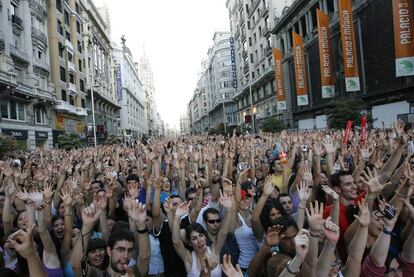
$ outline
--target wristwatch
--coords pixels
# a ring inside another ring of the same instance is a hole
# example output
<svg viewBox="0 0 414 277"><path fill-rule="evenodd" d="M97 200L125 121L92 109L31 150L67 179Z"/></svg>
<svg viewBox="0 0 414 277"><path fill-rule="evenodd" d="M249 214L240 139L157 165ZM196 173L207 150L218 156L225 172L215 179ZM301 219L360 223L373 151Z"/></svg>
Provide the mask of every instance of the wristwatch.
<svg viewBox="0 0 414 277"><path fill-rule="evenodd" d="M291 259L289 262L288 260L287 266L286 268L289 273L293 275L295 275L299 273L300 272L300 268L295 272L291 270L290 265L292 261Z"/></svg>

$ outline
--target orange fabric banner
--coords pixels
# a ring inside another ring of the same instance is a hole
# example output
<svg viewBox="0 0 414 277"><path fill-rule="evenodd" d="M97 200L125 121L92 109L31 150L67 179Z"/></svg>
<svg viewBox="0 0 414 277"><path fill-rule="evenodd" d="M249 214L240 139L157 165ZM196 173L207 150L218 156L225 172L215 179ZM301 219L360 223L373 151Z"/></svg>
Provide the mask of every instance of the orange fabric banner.
<svg viewBox="0 0 414 277"><path fill-rule="evenodd" d="M329 20L327 15L318 9L317 10L317 18L318 34L319 46L320 64L321 84L321 88L322 98L331 98L335 96L333 72L332 54L331 51L330 43Z"/></svg>
<svg viewBox="0 0 414 277"><path fill-rule="evenodd" d="M360 89L359 73L358 66L357 56L355 38L355 34L353 21L351 0L338 0L339 6L340 26L341 32L342 48L343 64L344 66L346 91L359 91Z"/></svg>
<svg viewBox="0 0 414 277"><path fill-rule="evenodd" d="M283 72L283 66L282 62L283 58L283 54L279 49L273 48L274 69L275 75L276 94L277 104L278 110L286 110L286 97L284 89Z"/></svg>
<svg viewBox="0 0 414 277"><path fill-rule="evenodd" d="M394 33L395 55L396 77L405 76L410 76L414 75L414 43L413 41L414 37L413 14L412 4L412 0L393 0L393 15Z"/></svg>
<svg viewBox="0 0 414 277"><path fill-rule="evenodd" d="M294 61L295 74L296 84L296 89L298 107L299 106L309 105L307 90L306 74L304 54L304 50L302 37L298 33L292 32L293 41Z"/></svg>

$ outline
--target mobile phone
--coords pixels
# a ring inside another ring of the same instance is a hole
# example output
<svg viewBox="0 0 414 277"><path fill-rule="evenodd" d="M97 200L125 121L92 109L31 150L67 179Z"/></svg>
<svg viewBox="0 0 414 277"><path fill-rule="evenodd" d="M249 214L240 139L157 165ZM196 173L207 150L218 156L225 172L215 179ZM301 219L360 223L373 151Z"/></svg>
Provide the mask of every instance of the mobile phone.
<svg viewBox="0 0 414 277"><path fill-rule="evenodd" d="M251 167L250 166L249 164L245 162L242 162L238 164L238 169L239 171L243 171Z"/></svg>

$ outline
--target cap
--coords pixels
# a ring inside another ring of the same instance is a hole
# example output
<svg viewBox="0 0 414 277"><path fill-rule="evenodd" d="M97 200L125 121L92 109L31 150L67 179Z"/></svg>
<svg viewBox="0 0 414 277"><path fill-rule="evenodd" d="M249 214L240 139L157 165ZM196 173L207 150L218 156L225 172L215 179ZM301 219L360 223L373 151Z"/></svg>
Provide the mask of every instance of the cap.
<svg viewBox="0 0 414 277"><path fill-rule="evenodd" d="M98 239L92 239L89 244L88 247L87 252L89 252L97 249L104 248L107 246L106 242L102 239L96 238Z"/></svg>

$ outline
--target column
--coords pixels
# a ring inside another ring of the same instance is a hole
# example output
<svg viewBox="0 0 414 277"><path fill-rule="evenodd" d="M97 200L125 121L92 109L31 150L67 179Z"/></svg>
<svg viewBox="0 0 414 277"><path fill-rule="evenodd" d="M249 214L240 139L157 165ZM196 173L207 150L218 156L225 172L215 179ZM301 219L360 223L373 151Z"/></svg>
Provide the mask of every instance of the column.
<svg viewBox="0 0 414 277"><path fill-rule="evenodd" d="M328 5L327 0L323 0L323 5L324 11L327 15L328 11Z"/></svg>
<svg viewBox="0 0 414 277"><path fill-rule="evenodd" d="M334 14L337 14L338 12L338 5L337 0L333 0L334 8Z"/></svg>
<svg viewBox="0 0 414 277"><path fill-rule="evenodd" d="M56 1L47 1L47 6L48 14L47 18L48 28L48 50L50 59L50 63L51 79L55 87L55 94L57 99L61 101L61 93L59 67L58 45L57 32L57 18L56 5Z"/></svg>
<svg viewBox="0 0 414 277"><path fill-rule="evenodd" d="M318 2L319 4L319 8L320 10L325 12L324 7L323 0L319 0Z"/></svg>
<svg viewBox="0 0 414 277"><path fill-rule="evenodd" d="M310 9L308 12L309 23L310 29L310 33L312 33L313 29L313 24L312 13Z"/></svg>
<svg viewBox="0 0 414 277"><path fill-rule="evenodd" d="M298 22L299 26L299 33L302 37L303 35L303 31L302 22L302 18L300 18Z"/></svg>
<svg viewBox="0 0 414 277"><path fill-rule="evenodd" d="M19 2L19 8L21 12L17 14L23 21L23 26L24 30L21 35L21 44L23 52L27 54L32 61L33 54L32 43L32 35L31 37L32 31L31 16L29 2L30 1L24 0ZM31 87L34 87L36 79L33 73L33 65L30 61L27 67L27 75L24 81L25 84Z"/></svg>

